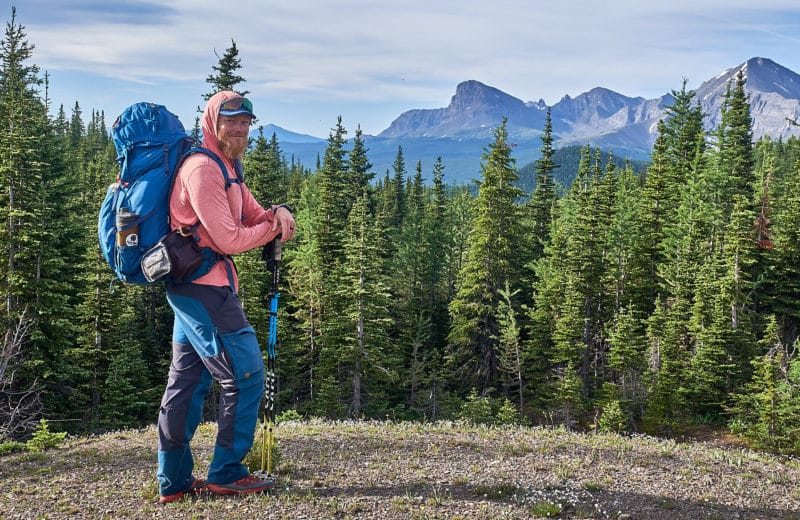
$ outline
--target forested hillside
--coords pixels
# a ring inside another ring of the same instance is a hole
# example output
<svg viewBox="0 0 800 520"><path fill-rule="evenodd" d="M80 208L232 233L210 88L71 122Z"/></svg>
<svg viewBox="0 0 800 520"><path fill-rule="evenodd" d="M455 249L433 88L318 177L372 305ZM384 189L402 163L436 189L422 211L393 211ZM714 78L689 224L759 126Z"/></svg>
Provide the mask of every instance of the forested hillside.
<svg viewBox="0 0 800 520"><path fill-rule="evenodd" d="M262 204L289 201L297 217L298 236L284 248L277 351L281 410L293 409L305 416L425 420L466 417L473 421L562 424L568 427L670 434L704 423L728 428L771 450L800 453L800 364L796 352L800 314L800 142L753 141L749 105L741 75L730 85L717 129L705 133L693 91L674 91L675 103L661 123L649 166L641 173L602 158L601 151L584 148L575 180L561 196L554 181L557 169L548 112L532 192L522 190L503 121L485 149L480 184L473 189L447 185L447 164L440 161L427 173L400 148L391 171L376 177L359 130L351 147L343 147L349 131L336 121L319 166L287 161L276 138L258 137L244 161L248 185ZM57 89L38 68L23 26L11 17L0 45L0 287L4 304L0 388L0 439L25 437L41 416L61 431L96 432L154 422L170 359L171 314L161 286L142 288L117 283L101 257L96 234L98 206L118 171L104 111L49 106L48 91ZM257 250L237 257L245 307L264 344L267 336L269 276Z"/></svg>

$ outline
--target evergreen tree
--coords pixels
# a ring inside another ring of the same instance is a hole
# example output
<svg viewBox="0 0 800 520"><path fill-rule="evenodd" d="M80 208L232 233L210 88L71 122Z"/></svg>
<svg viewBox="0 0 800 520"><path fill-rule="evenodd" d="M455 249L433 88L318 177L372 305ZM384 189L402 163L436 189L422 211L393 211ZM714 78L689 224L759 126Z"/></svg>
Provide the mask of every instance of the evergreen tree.
<svg viewBox="0 0 800 520"><path fill-rule="evenodd" d="M315 406L320 396L319 389L323 382L319 375L319 359L323 326L322 314L323 298L323 277L318 265L319 248L315 231L319 226L318 202L319 196L316 176L312 176L304 182L302 192L295 210L296 236L291 247L285 251L287 266L285 280L291 288L291 298L285 307L292 320L291 329L285 330L289 340L285 349L292 348L293 356L289 353L281 355L281 360L294 357L295 371L284 386L289 389L291 403L302 403L301 408ZM285 362L281 361L279 369L285 366Z"/></svg>
<svg viewBox="0 0 800 520"><path fill-rule="evenodd" d="M783 343L780 338L780 327L775 317L770 316L764 337L760 342L761 349L764 353L752 360L753 370L752 380L738 393L734 395L733 404L729 410L733 416L733 431L750 439L758 447L790 454L800 454L800 437L796 426L800 417L800 411L798 385L800 381L800 364L796 355L791 355L794 348Z"/></svg>
<svg viewBox="0 0 800 520"><path fill-rule="evenodd" d="M697 283L693 314L692 327L696 343L690 366L687 391L694 409L698 413L720 412L725 398L731 390L742 385L749 377L749 364L754 353L752 284L757 256L753 232L755 219L755 179L752 138L752 121L749 114L749 105L744 89L744 78L740 71L735 86L729 86L724 105L712 173L716 182L715 198L711 202L711 214L716 216L711 222L712 233L706 238L706 249Z"/></svg>
<svg viewBox="0 0 800 520"><path fill-rule="evenodd" d="M315 250L314 255L315 268L320 271L320 311L321 321L319 330L323 333L317 337L319 348L318 381L322 384L335 384L336 388L319 388L319 396L325 395L328 399L341 394L340 384L345 377L339 372L340 366L337 360L337 354L345 340L342 336L344 331L339 325L338 321L343 303L339 289L342 283L342 269L346 256L345 244L348 218L351 207L347 207L347 198L340 195L346 191L346 184L348 163L346 158L345 139L346 132L339 117L335 128L331 131L322 166L317 174L318 198L316 204ZM315 404L327 410L337 409L337 402L327 401Z"/></svg>
<svg viewBox="0 0 800 520"><path fill-rule="evenodd" d="M501 297L497 309L497 315L499 334L498 341L499 361L500 369L507 374L508 380L507 386L511 389L516 388L517 400L517 410L521 416L524 412L524 388L523 369L525 361L522 348L521 335L521 328L517 319L518 312L514 308L512 298L517 295L510 292L508 280L504 288L498 291ZM519 288L514 292L520 292Z"/></svg>
<svg viewBox="0 0 800 520"><path fill-rule="evenodd" d="M657 157L661 168L652 171L660 180L659 196L652 195L647 200L659 200L660 218L652 218L645 209L642 218L646 230L658 230L658 247L650 249L648 265L655 268L650 291L657 296L657 306L648 320L649 374L647 381L649 396L644 419L645 428L655 430L672 428L686 419L685 411L691 390L687 389L687 378L704 364L703 359L714 351L713 342L703 342L708 349L691 367L690 352L697 347L695 334L709 323L697 302L702 282L710 272L709 246L718 216L714 183L705 155L705 143L699 109L690 107L694 93L685 91L685 86L680 93L673 92L676 102L668 111L670 117L658 126L660 133L654 153L654 163ZM646 185L644 193L657 193Z"/></svg>
<svg viewBox="0 0 800 520"><path fill-rule="evenodd" d="M2 61L0 72L0 118L3 122L0 140L0 180L3 186L0 207L2 222L0 226L0 242L6 262L3 269L1 286L7 315L16 315L32 298L32 284L35 279L34 260L32 253L37 250L36 223L34 203L36 196L34 190L40 186L43 173L42 152L39 143L41 129L41 117L45 109L38 97L38 88L42 81L38 77L38 66L25 64L32 56L33 47L27 40L24 28L16 23L16 11L12 8L12 20L7 24L4 38L0 44L0 57ZM34 243L33 250L26 247L30 240Z"/></svg>
<svg viewBox="0 0 800 520"><path fill-rule="evenodd" d="M365 145L362 131L359 125L356 129L352 147L348 155L348 167L346 185L346 191L340 194L341 196L349 199L347 206L352 207L355 203L357 197L366 190L371 190L371 182L375 174L372 170L372 165L369 161L367 154L368 150Z"/></svg>
<svg viewBox="0 0 800 520"><path fill-rule="evenodd" d="M458 291L450 305L452 325L448 339L448 359L451 369L451 376L457 380L464 391L474 386L484 393L497 386L498 380L498 339L497 307L500 297L499 291L508 283L518 284L520 271L515 249L522 240L520 221L520 209L515 202L521 197L521 190L514 185L517 180L515 164L507 139L506 120L495 131L495 139L484 153L482 163L482 176L474 209L466 262L460 271ZM510 285L512 291L518 287Z"/></svg>
<svg viewBox="0 0 800 520"><path fill-rule="evenodd" d="M528 214L533 226L531 230L534 245L531 253L534 260L543 256L544 248L548 243L553 209L557 199L557 195L553 172L558 167L553 160L554 153L552 131L551 110L548 106L546 114L544 132L541 138L542 143L541 158L535 161L536 185L528 203Z"/></svg>
<svg viewBox="0 0 800 520"><path fill-rule="evenodd" d="M125 345L108 358L109 373L101 384L103 400L99 408L100 422L103 428L112 429L128 428L132 426L139 426L151 422L155 407L152 399L157 387L153 387L144 375L147 371L141 352L133 345Z"/></svg>
<svg viewBox="0 0 800 520"><path fill-rule="evenodd" d="M417 401L418 384L424 369L421 348L430 341L431 310L429 303L430 288L426 286L426 274L430 272L427 265L428 257L425 222L425 204L421 162L417 162L414 178L406 191L406 212L399 235L399 245L394 270L397 274L393 279L393 297L403 303L395 306L395 327L401 331L397 343L404 351L404 364L407 368L407 392L406 400L412 405Z"/></svg>
<svg viewBox="0 0 800 520"><path fill-rule="evenodd" d="M731 355L727 351L726 347L732 338L729 325L725 319L726 308L725 297L718 294L721 288L720 275L722 269L720 256L716 256L708 260L700 269L690 324L690 331L693 341L693 352L686 367L685 378L685 387L680 390L687 395L685 399L690 411L699 414L710 414L719 410L726 387L726 374L734 368Z"/></svg>
<svg viewBox="0 0 800 520"><path fill-rule="evenodd" d="M318 173L319 201L318 211L320 216L319 226L315 231L318 240L320 266L323 271L323 275L328 276L343 256L343 235L349 210L346 198L341 195L348 189L346 184L348 163L346 158L345 139L346 131L339 116L336 127L331 131L322 166Z"/></svg>
<svg viewBox="0 0 800 520"><path fill-rule="evenodd" d="M688 325L684 317L690 312L686 308L690 303L680 300L665 303L660 296L656 301L654 311L647 319L648 369L647 388L648 396L642 424L645 431L664 433L674 432L675 428L685 420L686 398L684 379L689 356L686 346Z"/></svg>
<svg viewBox="0 0 800 520"><path fill-rule="evenodd" d="M407 174L402 146L398 146L398 150L392 168L393 174L391 182L391 189L390 194L394 196L394 200L392 205L393 213L391 214L389 223L392 229L398 232L401 228L403 220L406 216L405 185Z"/></svg>
<svg viewBox="0 0 800 520"><path fill-rule="evenodd" d="M449 218L448 214L449 198L444 180L444 172L445 166L439 156L434 165L432 174L433 180L432 196L427 204L424 227L427 231L426 236L426 250L429 257L426 263L429 271L423 275L426 277L425 285L428 289L428 305L431 315L431 342L439 348L443 347L448 323L447 306L448 298L447 268L452 246L451 233L448 233Z"/></svg>
<svg viewBox="0 0 800 520"><path fill-rule="evenodd" d="M771 309L779 325L779 337L783 344L792 345L800 335L800 302L797 297L800 292L800 267L797 260L800 254L800 158L786 172L784 176L777 178L775 184L774 211L772 215L772 238L773 247L769 252L769 262L760 281L760 286L764 310Z"/></svg>
<svg viewBox="0 0 800 520"><path fill-rule="evenodd" d="M216 93L221 91L228 90L236 92L245 97L250 92L245 90L237 90L238 85L246 82L245 78L237 73L242 67L238 49L235 41L231 38L231 46L226 50L221 58L215 49L214 53L218 60L218 64L212 66L214 73L210 74L206 79L206 83L210 84L212 88L210 92L203 95L204 100L206 101Z"/></svg>
<svg viewBox="0 0 800 520"><path fill-rule="evenodd" d="M593 167L590 156L590 149L587 147L575 182L568 195L572 208L562 216L569 219L563 224L569 227L565 248L563 291L562 309L556 322L556 331L563 331L561 341L558 334L554 335L556 352L556 362L568 364L577 370L584 387L584 396L588 397L594 383L589 377L593 372L592 365L597 365L598 354L602 349L602 328L603 316L607 309L601 287L605 243L613 202L604 196L611 190L602 188L608 177L602 174L595 158Z"/></svg>
<svg viewBox="0 0 800 520"><path fill-rule="evenodd" d="M640 205L642 200L641 179L628 167L617 172L613 183L608 186L614 188L612 218L608 226L606 245L606 266L603 277L604 293L614 298L608 302L616 315L624 305L635 309L640 320L651 307L652 301L643 296L653 288L643 286L642 276L635 271L637 254L644 249L642 243L646 241L641 231L639 218L641 214Z"/></svg>
<svg viewBox="0 0 800 520"><path fill-rule="evenodd" d="M615 383L619 389L619 395L634 417L638 419L642 417L646 401L646 396L644 383L646 371L646 357L647 348L644 323L630 307L623 307L615 315L609 335L609 367L616 371Z"/></svg>
<svg viewBox="0 0 800 520"><path fill-rule="evenodd" d="M84 126L82 114L82 111L78 102L76 101L72 111L69 126L69 145L72 150L79 150L84 134ZM80 155L77 159L81 159Z"/></svg>
<svg viewBox="0 0 800 520"><path fill-rule="evenodd" d="M349 412L352 417L361 417L369 403L364 400L372 394L374 401L370 404L374 413L382 409L381 400L376 398L382 390L388 390L385 384L397 379L397 375L393 368L398 356L389 350L390 345L386 331L391 321L388 314L389 295L385 271L381 262L379 233L375 227L368 208L368 196L365 190L353 208L348 223L340 299L342 303L336 323L331 325L341 329L342 343L339 348L329 349L325 355L335 357L339 373L350 374L350 387Z"/></svg>
<svg viewBox="0 0 800 520"><path fill-rule="evenodd" d="M258 134L254 144L245 155L243 162L248 187L256 199L265 207L285 201L287 196L288 167L282 153L276 134L273 133L268 142L263 133L263 127L259 127Z"/></svg>
<svg viewBox="0 0 800 520"><path fill-rule="evenodd" d="M658 132L651 156L652 162L645 173L642 191L642 201L640 205L639 226L645 239L639 242L640 248L636 256L638 273L642 278L640 285L647 293L644 297L654 300L658 287L662 284L659 275L658 267L665 262L664 254L665 226L668 219L669 211L674 209L668 201L669 196L667 192L670 178L667 156L668 150L664 123L659 121Z"/></svg>
<svg viewBox="0 0 800 520"><path fill-rule="evenodd" d="M97 427L99 419L100 393L109 359L104 356L121 344L119 332L127 326L119 319L123 312L124 296L128 295L128 288L117 284L112 292L113 275L101 254L97 239L96 227L97 211L109 185L115 180L118 170L113 161L113 147L104 128L93 128L97 122L93 121L89 125L92 131L86 131L79 145L86 162L74 165L77 171L69 173L82 180L80 193L76 194L72 203L75 207L73 215L80 215L80 250L72 256L82 261L74 263L79 270L80 290L77 296L76 320L80 325L80 333L75 343L67 349L64 359L77 368L60 386L61 403L58 409L72 414L79 414L84 426ZM148 361L155 363L162 357L159 348Z"/></svg>
<svg viewBox="0 0 800 520"><path fill-rule="evenodd" d="M36 299L40 289L43 246L47 242L46 193L41 191L47 172L47 159L53 159L53 144L49 137L51 131L46 114L47 107L40 98L38 89L42 85L37 66L28 64L34 48L28 41L24 28L16 22L16 9L12 7L12 19L7 23L0 49L0 185L0 248L3 260L0 266L0 289L5 310L2 329L7 342L23 318L33 320L33 326L22 328L31 335L19 340L29 355L31 365L53 370L57 368L52 362L57 353L49 352L45 343L35 343L31 352L31 340L40 334L40 313L46 307ZM38 374L29 373L17 383L30 389Z"/></svg>
<svg viewBox="0 0 800 520"><path fill-rule="evenodd" d="M665 107L665 119L659 127L659 136L663 137L665 146L664 153L664 159L669 167L667 171L667 186L668 190L665 194L665 201L667 214L679 204L680 187L692 173L698 151L697 146L697 136L703 134L703 115L699 105L695 101L695 92L686 90L687 79L684 79L681 90L671 92L675 102L670 106Z"/></svg>
<svg viewBox="0 0 800 520"><path fill-rule="evenodd" d="M280 404L327 417L436 418L458 414L457 398L472 392L468 408L493 421L490 405L506 399L503 412L534 414L574 426L596 414L601 428L619 429L626 419L647 433L670 434L700 419L719 423L732 416L731 428L761 448L800 454L798 393L800 362L795 352L800 330L800 139L761 140L755 147L743 72L727 86L719 127L706 136L699 103L684 81L660 123L649 166L641 176L612 155L582 147L576 180L559 200L556 177L563 151L554 151L550 110L546 116L540 157L531 167L537 184L524 204L504 120L481 159L482 179L475 187L446 185L441 158L433 165L431 186L424 182L422 164L399 147L394 162L376 182L360 126L349 148L340 116L313 174L293 158L287 163L275 134L268 138L260 131L245 159L249 188L263 206L287 200L294 206L299 235L284 250L279 346ZM12 388L0 370L0 435L24 435L25 418L9 427L11 395L32 396L26 413L55 418L77 432L142 425L153 419L168 362L172 316L160 287L110 286L112 276L97 248L96 209L118 171L103 112L75 104L50 118L49 83L30 62L33 50L13 8L0 48L0 280L5 311L3 358L11 345L23 349L24 365ZM270 276L256 250L237 260L243 287L240 297L260 337L265 337ZM234 40L206 80L214 91L241 88L239 51ZM406 161L417 167L408 175Z"/></svg>
<svg viewBox="0 0 800 520"><path fill-rule="evenodd" d="M745 91L745 80L743 72L739 71L736 76L735 85L729 86L724 102L718 135L716 167L718 172L719 179L724 190L721 201L727 209L724 215L728 215L732 212L733 195L740 195L752 203L754 198L755 178L753 146L752 122L748 97Z"/></svg>

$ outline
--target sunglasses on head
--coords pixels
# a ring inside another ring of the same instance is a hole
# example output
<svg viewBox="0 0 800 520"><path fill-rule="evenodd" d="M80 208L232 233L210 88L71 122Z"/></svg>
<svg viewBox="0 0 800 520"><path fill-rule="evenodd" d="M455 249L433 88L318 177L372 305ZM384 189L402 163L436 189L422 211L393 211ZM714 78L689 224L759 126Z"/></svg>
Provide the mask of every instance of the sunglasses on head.
<svg viewBox="0 0 800 520"><path fill-rule="evenodd" d="M239 97L226 101L220 105L220 112L246 112L252 115L253 113L253 105L251 101L243 97Z"/></svg>

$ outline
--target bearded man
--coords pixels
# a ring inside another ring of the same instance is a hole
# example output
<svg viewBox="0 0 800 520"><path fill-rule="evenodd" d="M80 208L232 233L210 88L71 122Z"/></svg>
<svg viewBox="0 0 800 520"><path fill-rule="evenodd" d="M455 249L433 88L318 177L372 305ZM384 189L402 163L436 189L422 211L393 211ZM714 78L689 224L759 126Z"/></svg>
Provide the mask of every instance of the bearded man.
<svg viewBox="0 0 800 520"><path fill-rule="evenodd" d="M264 363L254 330L248 322L238 297L238 278L232 255L265 245L278 237L283 241L291 240L295 232L295 220L284 205L264 209L254 198L243 180L242 158L247 149L249 129L255 117L251 101L236 93L224 90L208 99L202 118L203 146L221 158L228 172L222 172L217 162L205 154L196 153L186 159L178 171L170 198L170 216L172 229L192 229L200 247L209 247L217 253L217 262L208 273L188 283L171 282L167 286L167 299L174 313L171 367L158 418L159 448L158 454L160 503L169 503L204 490L225 495L263 492L273 487L274 482L250 474L241 461L252 446L264 384ZM218 430L214 452L206 480L195 477L190 442L201 419L204 398L208 395L213 379L220 383Z"/></svg>

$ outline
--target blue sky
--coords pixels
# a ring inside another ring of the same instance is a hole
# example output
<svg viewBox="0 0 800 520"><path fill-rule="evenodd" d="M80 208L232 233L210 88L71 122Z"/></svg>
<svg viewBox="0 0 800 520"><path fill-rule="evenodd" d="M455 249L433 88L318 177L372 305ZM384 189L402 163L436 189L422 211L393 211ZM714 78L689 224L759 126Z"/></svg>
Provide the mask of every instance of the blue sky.
<svg viewBox="0 0 800 520"><path fill-rule="evenodd" d="M800 3L795 0L613 0L609 2L582 0L543 1L537 0L245 0L228 2L200 0L17 0L6 4L5 21L10 21L12 5L17 5L17 22L24 26L30 43L36 45L31 62L50 74L52 101L70 111L77 100L86 115L93 109L103 110L109 123L126 105L143 100L167 104L190 128L208 85L205 80L233 39L236 43L250 95L262 124L273 123L291 131L326 137L340 114L351 135L358 124L366 134L378 134L406 109L447 107L459 81L478 80L528 102L542 99L550 106L567 94L573 97L600 85L631 97L654 98L680 87L684 77L691 88L755 56L769 58L800 73Z"/></svg>

